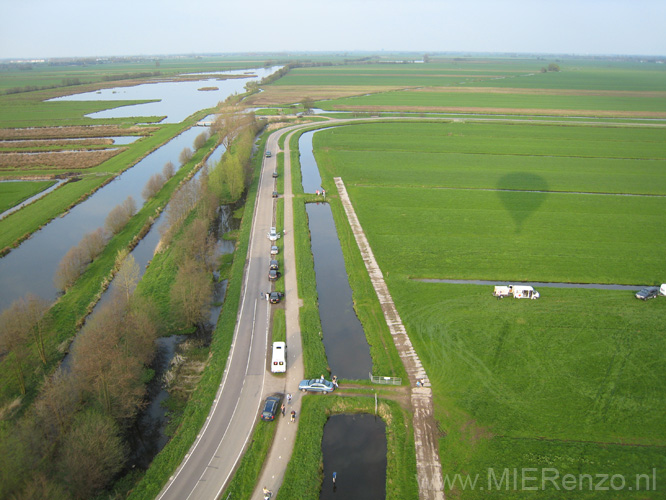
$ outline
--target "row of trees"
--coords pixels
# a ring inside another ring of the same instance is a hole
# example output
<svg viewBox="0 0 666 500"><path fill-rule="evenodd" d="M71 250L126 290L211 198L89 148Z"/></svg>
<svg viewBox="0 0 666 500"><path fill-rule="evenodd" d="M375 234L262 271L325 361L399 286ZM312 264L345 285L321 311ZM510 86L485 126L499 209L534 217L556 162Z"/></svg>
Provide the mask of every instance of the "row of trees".
<svg viewBox="0 0 666 500"><path fill-rule="evenodd" d="M104 228L100 228L84 235L79 244L71 248L60 261L54 276L54 284L58 290L64 291L68 288L79 278L86 268L104 249L111 235L115 235L122 230L137 210L136 203L130 195L126 200L112 209L106 217Z"/></svg>

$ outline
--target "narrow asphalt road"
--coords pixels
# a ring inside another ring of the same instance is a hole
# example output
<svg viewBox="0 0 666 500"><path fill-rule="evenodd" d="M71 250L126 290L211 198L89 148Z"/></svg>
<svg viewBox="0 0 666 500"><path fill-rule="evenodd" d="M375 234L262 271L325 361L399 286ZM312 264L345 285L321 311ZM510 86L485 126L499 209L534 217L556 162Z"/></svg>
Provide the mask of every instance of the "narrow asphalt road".
<svg viewBox="0 0 666 500"><path fill-rule="evenodd" d="M205 424L188 454L157 498L165 500L214 499L218 497L230 478L244 451L257 419L265 390L266 379L270 376L265 363L268 350L271 305L263 298L263 293L271 289L267 277L270 256L269 252L271 244L266 235L273 224L274 202L272 195L274 183L272 173L277 165L274 157L264 158L255 208L242 290L241 303L229 359L215 400Z"/></svg>

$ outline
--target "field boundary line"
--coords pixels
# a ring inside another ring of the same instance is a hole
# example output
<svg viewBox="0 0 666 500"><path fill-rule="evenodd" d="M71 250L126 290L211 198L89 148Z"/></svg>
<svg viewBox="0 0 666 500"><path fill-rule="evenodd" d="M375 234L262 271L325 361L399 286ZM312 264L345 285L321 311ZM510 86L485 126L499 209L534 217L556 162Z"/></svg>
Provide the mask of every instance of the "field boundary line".
<svg viewBox="0 0 666 500"><path fill-rule="evenodd" d="M438 451L438 430L434 418L431 386L421 362L411 343L394 303L379 267L352 205L344 184L340 176L334 179L343 206L382 309L394 342L407 372L410 383L410 398L414 416L413 421L419 494L421 500L441 500L445 499L441 464Z"/></svg>

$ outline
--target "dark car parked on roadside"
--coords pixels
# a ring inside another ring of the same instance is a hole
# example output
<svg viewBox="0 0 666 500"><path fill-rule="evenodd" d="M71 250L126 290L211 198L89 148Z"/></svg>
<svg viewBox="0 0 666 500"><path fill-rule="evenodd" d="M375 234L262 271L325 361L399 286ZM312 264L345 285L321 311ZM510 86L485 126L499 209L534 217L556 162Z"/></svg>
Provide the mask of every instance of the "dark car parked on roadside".
<svg viewBox="0 0 666 500"><path fill-rule="evenodd" d="M269 298L270 303L275 304L279 303L283 297L285 295L281 292L271 292Z"/></svg>
<svg viewBox="0 0 666 500"><path fill-rule="evenodd" d="M647 287L642 289L635 294L636 298L643 300L653 299L657 297L659 293L659 287Z"/></svg>
<svg viewBox="0 0 666 500"><path fill-rule="evenodd" d="M261 415L260 413L260 418L265 421L270 421L274 420L276 415L279 410L282 399L282 394L277 393L268 397L267 396Z"/></svg>
<svg viewBox="0 0 666 500"><path fill-rule="evenodd" d="M279 268L279 264L277 260L271 260L269 264L269 269L272 270L278 270Z"/></svg>
<svg viewBox="0 0 666 500"><path fill-rule="evenodd" d="M269 281L276 281L278 278L279 280L280 275L279 271L271 269L270 271L269 269L268 277Z"/></svg>

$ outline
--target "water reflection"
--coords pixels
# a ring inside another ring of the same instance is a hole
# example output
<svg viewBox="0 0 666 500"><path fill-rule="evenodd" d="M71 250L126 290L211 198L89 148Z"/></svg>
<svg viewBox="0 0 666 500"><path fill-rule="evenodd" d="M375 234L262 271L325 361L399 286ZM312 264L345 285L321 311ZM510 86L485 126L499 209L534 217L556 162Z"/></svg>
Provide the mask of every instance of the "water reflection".
<svg viewBox="0 0 666 500"><path fill-rule="evenodd" d="M356 414L352 415L332 415L325 425L322 441L323 469L324 478L320 494L320 500L340 499L351 500L382 500L386 498L386 481L387 451L385 423L380 418L367 414ZM334 472L336 476L335 484L333 480Z"/></svg>
<svg viewBox="0 0 666 500"><path fill-rule="evenodd" d="M309 223L319 305L319 311L323 332L323 340L331 372L341 378L356 379L365 379L372 370L372 363L368 345L363 328L353 308L352 292L349 284L342 252L330 206L326 203L306 205Z"/></svg>

